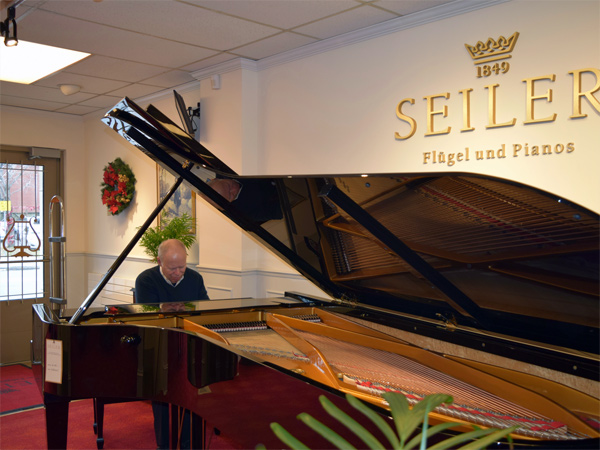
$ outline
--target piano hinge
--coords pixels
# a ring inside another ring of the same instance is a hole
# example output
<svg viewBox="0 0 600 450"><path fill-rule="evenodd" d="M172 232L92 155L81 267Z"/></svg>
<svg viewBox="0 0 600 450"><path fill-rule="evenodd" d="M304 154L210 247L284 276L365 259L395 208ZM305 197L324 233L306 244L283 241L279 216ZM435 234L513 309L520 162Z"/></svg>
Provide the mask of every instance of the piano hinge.
<svg viewBox="0 0 600 450"><path fill-rule="evenodd" d="M333 302L343 306L355 307L359 306L359 302L350 298L345 295L344 295L340 298L334 298Z"/></svg>
<svg viewBox="0 0 600 450"><path fill-rule="evenodd" d="M450 313L442 314L444 313L436 313L436 316L442 320L443 322L443 327L441 328L444 328L448 331L454 331L457 329L458 323L454 315Z"/></svg>

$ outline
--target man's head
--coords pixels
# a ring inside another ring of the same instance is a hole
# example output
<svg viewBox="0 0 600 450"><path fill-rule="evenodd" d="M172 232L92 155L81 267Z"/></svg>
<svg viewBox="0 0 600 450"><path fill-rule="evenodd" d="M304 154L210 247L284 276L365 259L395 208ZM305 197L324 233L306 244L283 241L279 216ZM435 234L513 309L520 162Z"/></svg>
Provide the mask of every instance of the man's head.
<svg viewBox="0 0 600 450"><path fill-rule="evenodd" d="M177 283L181 279L184 274L186 267L187 252L183 243L176 239L169 239L164 241L159 245L158 250L157 262L161 268L163 274L167 279L173 283Z"/></svg>
<svg viewBox="0 0 600 450"><path fill-rule="evenodd" d="M213 189L228 201L230 202L234 201L237 197L240 191L241 186L236 180L231 179L216 178L208 182L208 183Z"/></svg>

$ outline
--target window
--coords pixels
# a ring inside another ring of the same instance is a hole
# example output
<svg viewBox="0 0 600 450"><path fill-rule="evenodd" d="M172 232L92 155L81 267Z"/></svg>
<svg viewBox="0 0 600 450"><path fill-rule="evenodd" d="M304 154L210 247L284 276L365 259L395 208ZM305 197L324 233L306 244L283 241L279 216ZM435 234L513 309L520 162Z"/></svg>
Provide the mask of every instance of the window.
<svg viewBox="0 0 600 450"><path fill-rule="evenodd" d="M32 164L12 164L0 162L0 238L2 242L0 250L0 301L29 298L40 298L44 296L43 258L44 252L44 221L45 211L43 203L43 166Z"/></svg>

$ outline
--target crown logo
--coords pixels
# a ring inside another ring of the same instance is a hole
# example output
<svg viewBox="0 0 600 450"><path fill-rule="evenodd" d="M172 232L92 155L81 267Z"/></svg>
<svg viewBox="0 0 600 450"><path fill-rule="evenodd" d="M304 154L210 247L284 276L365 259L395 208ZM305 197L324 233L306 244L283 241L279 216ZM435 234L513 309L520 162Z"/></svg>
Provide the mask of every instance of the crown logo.
<svg viewBox="0 0 600 450"><path fill-rule="evenodd" d="M479 41L475 46L473 46L466 44L465 45L475 64L479 64L506 59L511 57L510 53L512 52L519 36L519 32L516 32L508 38L501 36L496 40L492 38L488 38L486 42Z"/></svg>

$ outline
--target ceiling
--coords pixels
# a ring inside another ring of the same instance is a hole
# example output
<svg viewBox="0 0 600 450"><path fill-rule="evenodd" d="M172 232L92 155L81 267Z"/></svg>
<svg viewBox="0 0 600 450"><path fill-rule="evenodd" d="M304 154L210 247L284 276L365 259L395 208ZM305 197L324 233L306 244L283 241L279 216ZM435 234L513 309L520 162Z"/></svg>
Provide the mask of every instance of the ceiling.
<svg viewBox="0 0 600 450"><path fill-rule="evenodd" d="M6 19L8 6L17 4L16 13L18 39L92 53L89 57L30 85L0 81L0 105L4 105L76 115L105 111L125 96L138 99L195 81L191 73L240 57L252 60L260 60L320 41L450 3L455 0L162 0L26 0L0 1L2 7L0 20ZM67 96L60 93L59 84L73 84L81 86L81 92Z"/></svg>

